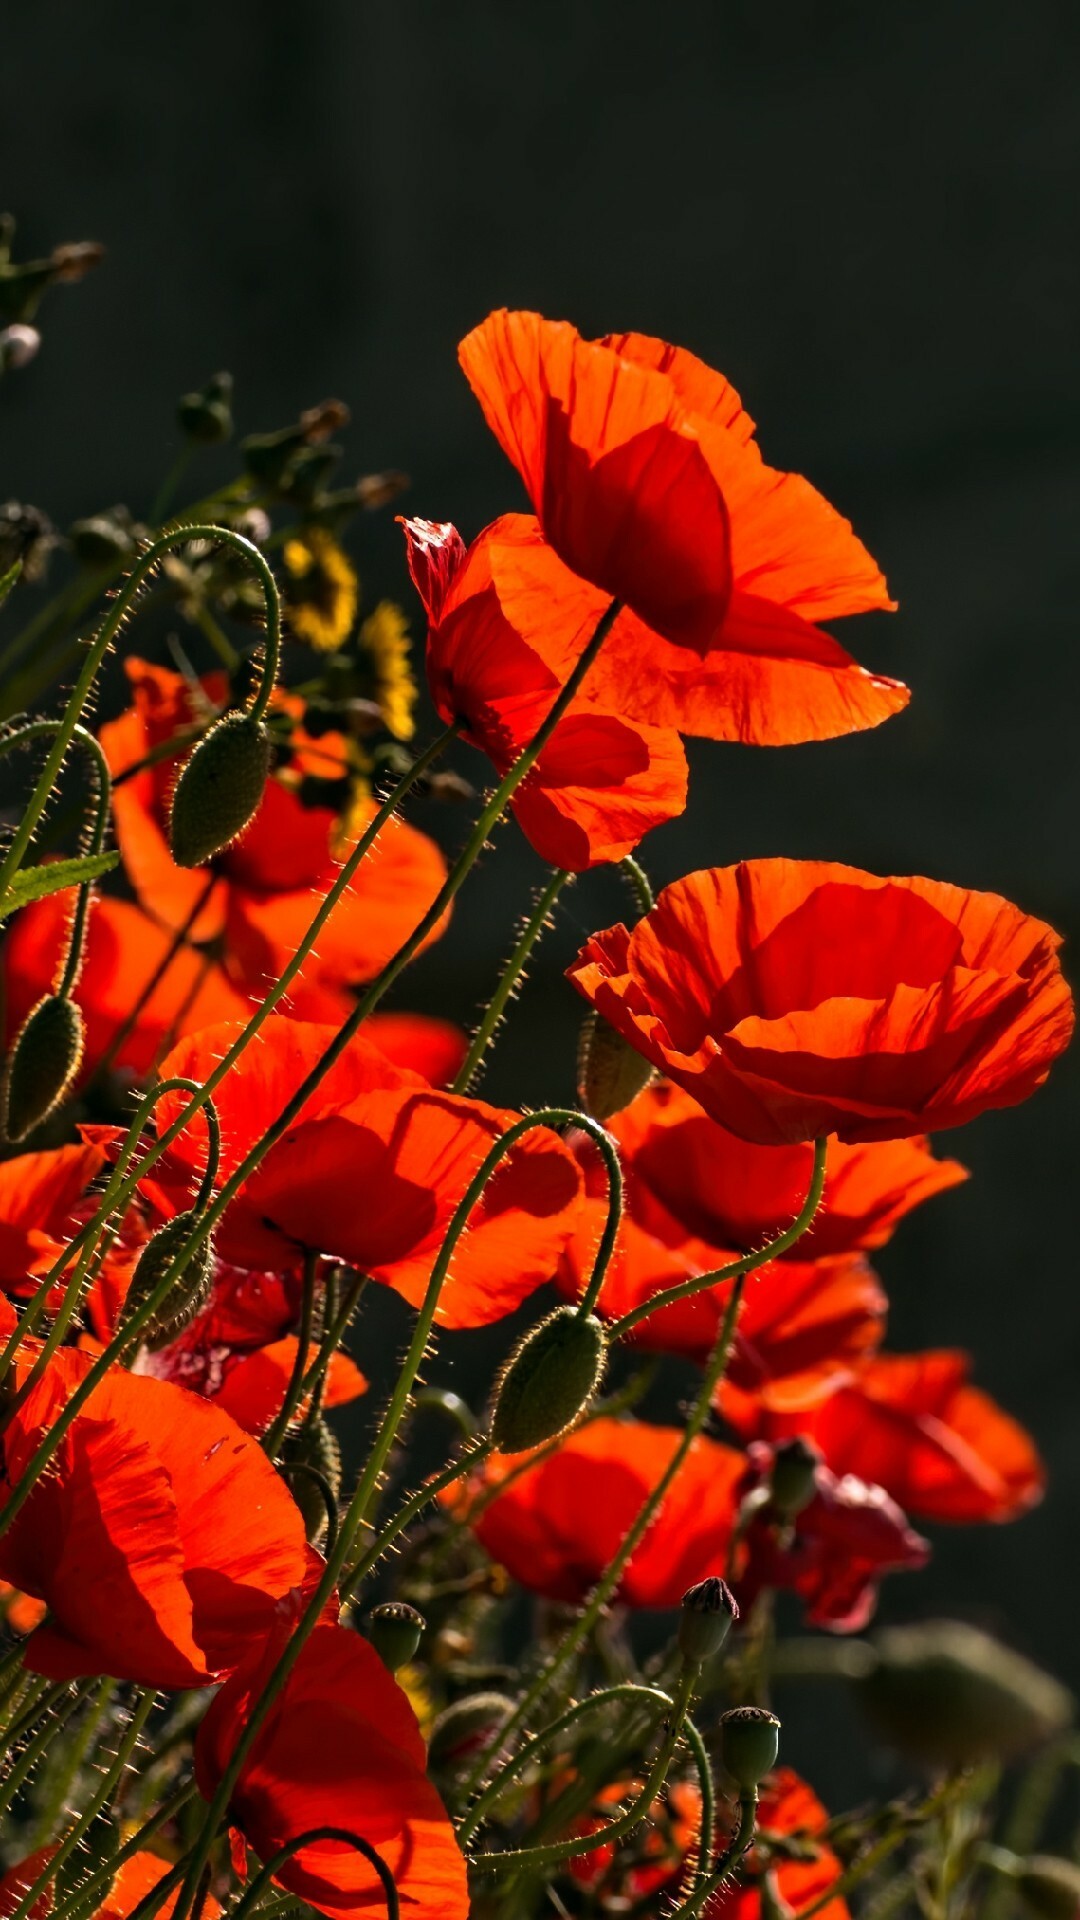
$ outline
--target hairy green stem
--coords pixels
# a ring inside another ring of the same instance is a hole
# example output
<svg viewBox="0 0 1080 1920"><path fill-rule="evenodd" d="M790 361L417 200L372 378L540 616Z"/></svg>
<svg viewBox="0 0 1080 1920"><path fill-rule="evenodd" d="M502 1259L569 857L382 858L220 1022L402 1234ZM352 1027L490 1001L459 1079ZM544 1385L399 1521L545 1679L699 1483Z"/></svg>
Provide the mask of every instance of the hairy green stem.
<svg viewBox="0 0 1080 1920"><path fill-rule="evenodd" d="M703 1905L720 1887L749 1849L755 1836L759 1792L755 1789L740 1796L738 1821L731 1841L715 1867L701 1872L702 1862L708 1859L704 1847L700 1848L698 1867L694 1886L688 1899L680 1905L670 1920L697 1920Z"/></svg>
<svg viewBox="0 0 1080 1920"><path fill-rule="evenodd" d="M103 852L109 817L111 797L111 776L104 750L94 735L79 724L72 729L71 738L88 756L94 777L95 794L88 849L93 855ZM69 997L81 970L87 919L93 882L85 882L77 888L76 906L69 930L67 951L61 981L55 992L63 999ZM58 720L39 720L30 722L0 736L0 758L16 747L49 733L56 734L62 723Z"/></svg>
<svg viewBox="0 0 1080 1920"><path fill-rule="evenodd" d="M347 1843L363 1854L377 1874L384 1893L388 1920L399 1920L400 1905L394 1878L389 1868L371 1844L351 1830L328 1825L312 1829L286 1843L262 1865L241 1898L231 1909L229 1920L243 1920L256 1909L258 1901L280 1869L303 1847L318 1841L335 1840Z"/></svg>
<svg viewBox="0 0 1080 1920"><path fill-rule="evenodd" d="M304 1253L300 1318L297 1337L297 1353L282 1405L262 1441L263 1449L271 1460L275 1459L303 1397L313 1320L318 1267L320 1257L319 1252L309 1249Z"/></svg>
<svg viewBox="0 0 1080 1920"><path fill-rule="evenodd" d="M483 1462L491 1454L493 1443L485 1437L474 1441L444 1468L424 1481L404 1502L391 1519L381 1527L377 1539L340 1583L341 1601L351 1598L372 1572L392 1544L443 1489Z"/></svg>
<svg viewBox="0 0 1080 1920"><path fill-rule="evenodd" d="M530 956L548 923L550 913L561 891L575 876L557 867L537 898L534 907L528 916L470 1044L468 1052L451 1088L454 1093L466 1093L470 1090L504 1013L506 1005L518 986Z"/></svg>

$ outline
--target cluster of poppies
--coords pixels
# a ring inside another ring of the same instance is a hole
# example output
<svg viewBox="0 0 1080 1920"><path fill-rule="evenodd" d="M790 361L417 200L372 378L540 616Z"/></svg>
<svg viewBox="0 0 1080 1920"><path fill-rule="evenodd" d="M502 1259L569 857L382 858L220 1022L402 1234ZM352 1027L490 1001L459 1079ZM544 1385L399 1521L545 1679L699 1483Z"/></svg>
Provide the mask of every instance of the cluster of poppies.
<svg viewBox="0 0 1080 1920"><path fill-rule="evenodd" d="M312 1621L329 1535L311 1480L337 1498L339 1467L325 1413L366 1393L364 1374L325 1334L362 1277L421 1307L449 1227L496 1145L522 1118L457 1089L466 1041L448 1021L378 1009L336 1047L357 999L414 936L439 938L448 862L431 838L396 815L383 821L276 1011L258 1014L378 808L366 794L339 801L348 744L280 687L269 703L274 762L250 825L203 866L177 863L168 824L178 768L233 696L226 674L188 675L129 656L130 706L100 728L126 892L93 901L76 989L84 1046L59 1119L0 1164L0 1329L11 1365L3 1434L0 1569L25 1671L59 1682L103 1675L154 1690L218 1688L194 1734L194 1779L211 1800L283 1655L303 1640L235 1775L228 1806L238 1872L250 1846L287 1890L331 1918L381 1909L390 1872L403 1915L466 1920L467 1862L434 1784L414 1703L332 1594ZM625 1201L592 1309L613 1341L706 1368L739 1295L732 1343L712 1407L611 1596L622 1609L673 1609L696 1582L724 1573L745 1615L766 1592L794 1590L810 1624L847 1633L868 1622L882 1575L926 1561L918 1523L1008 1521L1041 1497L1044 1475L1033 1441L971 1381L965 1354L885 1349L886 1298L870 1260L911 1210L967 1177L926 1135L1027 1098L1069 1041L1073 1012L1053 930L1002 899L923 879L883 879L836 864L766 858L689 875L639 918L588 938L568 976L637 1091L602 1112L622 1165ZM633 333L594 342L531 313L495 313L461 344L461 363L488 422L522 478L534 512L504 514L468 545L447 522L404 521L408 564L427 616L426 676L434 709L506 777L542 736L508 804L542 858L570 872L622 859L688 803L683 735L777 747L874 727L907 704L907 689L860 666L819 623L892 605L882 575L848 524L803 478L769 468L731 384L685 351ZM529 1592L576 1607L594 1588L679 1451L683 1430L585 1407L533 1456L490 1451L443 1492L444 1514ZM586 1124L522 1130L476 1199L440 1292L434 1325L448 1331L500 1322L549 1282L571 1304L588 1292L610 1212L610 1172ZM87 1104L102 1079L163 1089L153 1114L159 1142L229 1056L212 1101L155 1154L91 1260L71 1315L68 1286L110 1170L126 1163L126 1129ZM637 1902L674 1891L700 1826L700 1793L672 1778L632 1871L596 1843L572 1867L579 1894ZM146 1250L228 1183L202 1293L127 1350L120 1338ZM16 914L2 956L9 1044L55 985L69 948L71 895L58 891ZM799 1837L770 1879L774 1901L816 1902L839 1870L811 1791L783 1770L766 1785L760 1832ZM758 1843L734 1884L710 1892L705 1920L757 1920L770 1853ZM99 1910L127 1914L162 1880L156 1853L133 1850ZM48 1847L0 1880L4 1913L49 1882ZM803 1206L819 1169L824 1190L810 1230L761 1261ZM573 1830L597 1839L604 1801ZM56 1314L65 1338L40 1345Z"/></svg>

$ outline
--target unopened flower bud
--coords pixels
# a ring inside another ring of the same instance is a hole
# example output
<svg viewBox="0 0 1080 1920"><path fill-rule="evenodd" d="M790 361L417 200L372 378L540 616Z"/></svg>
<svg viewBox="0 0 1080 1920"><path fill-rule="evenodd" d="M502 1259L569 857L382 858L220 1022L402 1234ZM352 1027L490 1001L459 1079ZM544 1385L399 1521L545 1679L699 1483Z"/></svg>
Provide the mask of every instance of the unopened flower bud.
<svg viewBox="0 0 1080 1920"><path fill-rule="evenodd" d="M1053 1856L1037 1855L1022 1861L1014 1878L1014 1885L1026 1912L1035 1920L1076 1920L1080 1912L1080 1866L1069 1860Z"/></svg>
<svg viewBox="0 0 1080 1920"><path fill-rule="evenodd" d="M0 373L22 369L35 358L41 344L41 337L36 327L22 323L14 323L0 330Z"/></svg>
<svg viewBox="0 0 1080 1920"><path fill-rule="evenodd" d="M279 489L285 497L304 506L310 506L325 488L341 459L341 448L330 444L321 444L317 446L303 446L292 455L278 479Z"/></svg>
<svg viewBox="0 0 1080 1920"><path fill-rule="evenodd" d="M234 840L251 821L262 799L270 766L270 736L265 726L245 712L231 711L218 720L201 740L180 773L173 796L169 827L172 856L181 867L193 868L202 865Z"/></svg>
<svg viewBox="0 0 1080 1920"><path fill-rule="evenodd" d="M323 1485L335 1503L340 1491L342 1476L341 1450L336 1435L323 1417L320 1415L287 1433L280 1449L279 1459L294 1499L303 1517L306 1537L310 1545L318 1547L326 1536L330 1518Z"/></svg>
<svg viewBox="0 0 1080 1920"><path fill-rule="evenodd" d="M136 553L136 542L127 510L117 509L85 517L73 523L69 531L70 544L76 558L83 566L95 570L108 566L116 567L131 560Z"/></svg>
<svg viewBox="0 0 1080 1920"><path fill-rule="evenodd" d="M223 372L213 376L202 389L185 394L178 403L178 420L185 434L199 444L215 444L229 439L234 431L231 407L233 384L231 373Z"/></svg>
<svg viewBox="0 0 1080 1920"><path fill-rule="evenodd" d="M782 1520L791 1521L808 1505L815 1492L816 1477L822 1458L820 1451L804 1438L798 1436L776 1443L769 1485L769 1505Z"/></svg>
<svg viewBox="0 0 1080 1920"><path fill-rule="evenodd" d="M205 1303L210 1289L213 1255L212 1240L207 1234L138 1333L140 1341L151 1349L165 1345L190 1322ZM129 1318L147 1301L160 1285L167 1271L197 1225L200 1217L194 1210L185 1210L156 1230L145 1245L136 1264L124 1303L124 1317Z"/></svg>
<svg viewBox="0 0 1080 1920"><path fill-rule="evenodd" d="M593 1315L582 1316L572 1306L562 1306L528 1332L508 1361L496 1385L490 1432L497 1450L506 1453L523 1452L560 1435L574 1423L590 1401L600 1381L606 1352L603 1328Z"/></svg>
<svg viewBox="0 0 1080 1920"><path fill-rule="evenodd" d="M426 1627L426 1621L416 1609L404 1602L390 1602L375 1607L369 1614L367 1620L367 1637L391 1673L395 1672L414 1658Z"/></svg>
<svg viewBox="0 0 1080 1920"><path fill-rule="evenodd" d="M28 1014L13 1043L4 1080L3 1099L3 1131L9 1142L19 1143L60 1105L77 1075L83 1055L84 1025L81 1010L72 1000L53 994L45 995Z"/></svg>
<svg viewBox="0 0 1080 1920"><path fill-rule="evenodd" d="M651 1081L654 1071L650 1063L626 1041L606 1019L594 1011L586 1015L580 1031L578 1050L578 1095L584 1110L601 1123L626 1108Z"/></svg>
<svg viewBox="0 0 1080 1920"><path fill-rule="evenodd" d="M486 1691L463 1698L448 1707L435 1720L429 1744L428 1757L431 1768L460 1772L493 1746L498 1729L514 1710L515 1702L505 1695L492 1691Z"/></svg>
<svg viewBox="0 0 1080 1920"><path fill-rule="evenodd" d="M780 1719L767 1709L749 1705L731 1709L723 1714L720 1721L720 1756L722 1765L743 1793L752 1794L776 1764L780 1726Z"/></svg>
<svg viewBox="0 0 1080 1920"><path fill-rule="evenodd" d="M946 1619L884 1630L874 1641L874 1661L855 1683L858 1697L876 1731L899 1750L935 1768L961 1767L1018 1756L1064 1729L1072 1718L1073 1702L1066 1690L1031 1662L973 1626Z"/></svg>
<svg viewBox="0 0 1080 1920"><path fill-rule="evenodd" d="M738 1606L725 1581L717 1576L710 1576L688 1589L683 1595L677 1637L679 1649L688 1664L699 1666L719 1652L739 1614Z"/></svg>

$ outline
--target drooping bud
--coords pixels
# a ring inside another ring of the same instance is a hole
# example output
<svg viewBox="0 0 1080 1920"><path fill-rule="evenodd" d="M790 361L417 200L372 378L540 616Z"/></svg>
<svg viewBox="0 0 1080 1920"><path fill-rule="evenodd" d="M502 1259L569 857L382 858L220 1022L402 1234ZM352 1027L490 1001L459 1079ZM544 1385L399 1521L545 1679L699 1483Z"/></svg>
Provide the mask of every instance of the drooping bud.
<svg viewBox="0 0 1080 1920"><path fill-rule="evenodd" d="M12 1144L20 1142L61 1104L79 1071L84 1047L84 1023L80 1008L68 998L53 994L45 995L28 1014L14 1042L7 1063L3 1091L3 1133Z"/></svg>
<svg viewBox="0 0 1080 1920"><path fill-rule="evenodd" d="M369 1614L367 1620L367 1637L391 1673L395 1672L414 1658L426 1627L425 1619L416 1609L404 1602L388 1602L375 1607Z"/></svg>
<svg viewBox="0 0 1080 1920"><path fill-rule="evenodd" d="M192 440L201 444L215 444L229 439L233 431L233 421L231 409L233 382L231 374L223 372L213 376L202 389L183 395L178 405L178 420L185 434Z"/></svg>
<svg viewBox="0 0 1080 1920"><path fill-rule="evenodd" d="M720 1722L720 1756L722 1765L743 1793L754 1794L762 1780L776 1764L781 1722L772 1712L764 1708L748 1705L729 1710L722 1715Z"/></svg>
<svg viewBox="0 0 1080 1920"><path fill-rule="evenodd" d="M1031 1662L975 1627L945 1619L885 1630L875 1638L873 1662L855 1684L858 1698L877 1733L901 1751L933 1767L964 1767L990 1760L1007 1760L1041 1743L1070 1724L1074 1703L1065 1689Z"/></svg>
<svg viewBox="0 0 1080 1920"><path fill-rule="evenodd" d="M212 1238L207 1235L169 1288L164 1298L139 1330L140 1342L152 1349L166 1345L191 1321L204 1305L210 1290L213 1260ZM198 1223L200 1216L195 1210L185 1210L157 1229L147 1242L138 1259L124 1303L124 1318L130 1318L150 1298Z"/></svg>
<svg viewBox="0 0 1080 1920"><path fill-rule="evenodd" d="M581 1026L578 1048L578 1095L584 1110L597 1120L604 1122L628 1106L653 1078L654 1070L650 1063L625 1040L607 1020L594 1011L587 1014Z"/></svg>
<svg viewBox="0 0 1080 1920"><path fill-rule="evenodd" d="M739 1616L739 1608L726 1582L717 1576L710 1576L688 1589L683 1595L677 1637L679 1649L688 1664L698 1667L718 1653L726 1641L732 1626Z"/></svg>
<svg viewBox="0 0 1080 1920"><path fill-rule="evenodd" d="M498 1729L514 1710L515 1702L505 1695L492 1691L486 1691L462 1698L449 1706L436 1718L429 1744L428 1757L431 1768L456 1773L470 1766L494 1745Z"/></svg>
<svg viewBox="0 0 1080 1920"><path fill-rule="evenodd" d="M784 1521L794 1520L814 1496L817 1471L822 1461L821 1453L814 1445L799 1436L776 1443L769 1485L769 1506Z"/></svg>
<svg viewBox="0 0 1080 1920"><path fill-rule="evenodd" d="M1066 1859L1047 1855L1035 1855L1022 1861L1014 1877L1014 1883L1024 1908L1033 1920L1076 1920L1080 1912L1080 1866Z"/></svg>
<svg viewBox="0 0 1080 1920"><path fill-rule="evenodd" d="M268 729L245 712L231 711L218 720L201 740L182 769L174 791L169 826L172 856L181 867L192 868L202 865L234 840L248 826L261 801L269 772L271 744Z"/></svg>
<svg viewBox="0 0 1080 1920"><path fill-rule="evenodd" d="M593 1315L582 1316L571 1306L561 1306L524 1336L496 1383L490 1431L496 1450L506 1453L524 1452L564 1433L585 1409L599 1384L606 1356L604 1329Z"/></svg>
<svg viewBox="0 0 1080 1920"><path fill-rule="evenodd" d="M306 1537L310 1545L318 1547L326 1536L329 1518L325 1496L320 1483L324 1482L335 1502L340 1492L342 1473L341 1451L336 1435L321 1415L286 1433L279 1452L281 1466L304 1521Z"/></svg>

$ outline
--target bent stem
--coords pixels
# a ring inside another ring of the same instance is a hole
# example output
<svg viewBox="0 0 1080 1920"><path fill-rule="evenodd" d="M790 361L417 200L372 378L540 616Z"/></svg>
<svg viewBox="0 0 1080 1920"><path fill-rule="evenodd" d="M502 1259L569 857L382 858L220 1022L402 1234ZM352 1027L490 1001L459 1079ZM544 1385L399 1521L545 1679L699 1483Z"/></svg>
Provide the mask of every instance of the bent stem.
<svg viewBox="0 0 1080 1920"><path fill-rule="evenodd" d="M361 1836L348 1829L328 1825L311 1829L286 1843L264 1863L230 1913L229 1920L245 1920L280 1869L303 1847L319 1841L341 1841L352 1846L364 1856L373 1867L381 1883L385 1898L388 1920L399 1920L400 1908L394 1876L374 1847Z"/></svg>
<svg viewBox="0 0 1080 1920"><path fill-rule="evenodd" d="M825 1183L828 1136L821 1136L815 1141L813 1167L810 1184L802 1208L790 1226L761 1248L708 1273L696 1276L678 1285L656 1293L611 1324L607 1332L612 1341L624 1336L643 1320L662 1309L730 1279L742 1278L783 1254L810 1228L821 1201Z"/></svg>
<svg viewBox="0 0 1080 1920"><path fill-rule="evenodd" d="M750 1848L755 1834L759 1796L756 1788L750 1792L740 1795L738 1820L735 1832L727 1848L713 1870L702 1871L703 1862L708 1858L703 1845L700 1851L695 1885L689 1898L676 1909L670 1920L697 1920L703 1905L713 1893L719 1890L725 1880Z"/></svg>
<svg viewBox="0 0 1080 1920"><path fill-rule="evenodd" d="M87 755L91 762L96 791L87 849L95 855L103 852L110 809L112 785L109 767L104 751L96 737L79 724L71 729L71 738ZM77 981L82 964L86 925L93 882L85 882L77 888L76 905L70 928L66 958L60 983L56 990L59 999L67 999ZM26 724L4 734L0 741L0 757L20 745L49 733L56 734L63 722L57 720L38 720Z"/></svg>
<svg viewBox="0 0 1080 1920"><path fill-rule="evenodd" d="M565 870L557 868L539 895L522 928L518 939L470 1044L467 1055L449 1090L459 1095L469 1092L502 1018L508 1002L517 990L530 955L549 922L549 915L561 891L576 876Z"/></svg>

